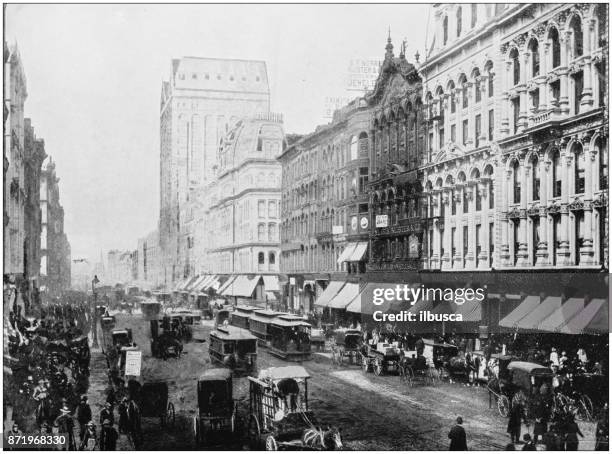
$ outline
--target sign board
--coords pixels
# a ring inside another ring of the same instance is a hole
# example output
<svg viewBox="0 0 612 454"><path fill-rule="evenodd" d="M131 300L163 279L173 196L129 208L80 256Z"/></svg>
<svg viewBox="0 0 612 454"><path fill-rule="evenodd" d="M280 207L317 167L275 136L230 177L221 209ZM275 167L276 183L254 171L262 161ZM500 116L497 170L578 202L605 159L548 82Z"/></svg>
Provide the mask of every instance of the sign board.
<svg viewBox="0 0 612 454"><path fill-rule="evenodd" d="M296 282L295 277L290 277L289 280L290 285L296 285Z"/></svg>
<svg viewBox="0 0 612 454"><path fill-rule="evenodd" d="M408 239L409 245L409 257L412 258L418 258L419 256L419 241L417 236L413 234L411 234Z"/></svg>
<svg viewBox="0 0 612 454"><path fill-rule="evenodd" d="M376 218L376 228L381 228L388 227L388 215L377 215Z"/></svg>
<svg viewBox="0 0 612 454"><path fill-rule="evenodd" d="M345 96L341 97L325 97L324 106L324 113L323 117L326 119L332 119L333 117L334 111L338 110L345 106L350 102L352 98Z"/></svg>
<svg viewBox="0 0 612 454"><path fill-rule="evenodd" d="M361 229L367 229L369 224L369 220L368 217L364 216L365 217L362 217L360 221L360 225Z"/></svg>
<svg viewBox="0 0 612 454"><path fill-rule="evenodd" d="M356 232L358 227L358 221L357 216L353 216L351 219L351 228L353 232Z"/></svg>
<svg viewBox="0 0 612 454"><path fill-rule="evenodd" d="M125 376L140 376L141 372L142 356L142 351L126 351L126 355Z"/></svg>
<svg viewBox="0 0 612 454"><path fill-rule="evenodd" d="M343 226L341 225L336 225L332 226L332 234L334 235L338 235L343 234Z"/></svg>
<svg viewBox="0 0 612 454"><path fill-rule="evenodd" d="M375 86L383 61L373 58L371 59L351 59L348 66L347 79L347 90L352 91L357 91L366 92L372 90Z"/></svg>

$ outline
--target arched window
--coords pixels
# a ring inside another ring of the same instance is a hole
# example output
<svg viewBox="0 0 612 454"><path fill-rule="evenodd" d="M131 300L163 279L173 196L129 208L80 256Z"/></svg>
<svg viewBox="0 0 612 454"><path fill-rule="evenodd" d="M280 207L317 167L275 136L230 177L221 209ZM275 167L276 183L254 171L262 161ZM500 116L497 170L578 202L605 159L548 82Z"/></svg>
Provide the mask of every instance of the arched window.
<svg viewBox="0 0 612 454"><path fill-rule="evenodd" d="M604 190L608 188L608 162L609 158L606 143L606 138L598 137L595 143L595 146L598 151L599 165L600 166L599 173L600 176L599 181L599 189Z"/></svg>
<svg viewBox="0 0 612 454"><path fill-rule="evenodd" d="M476 4L471 4L471 28L474 28L476 24L478 19L477 12L478 5Z"/></svg>
<svg viewBox="0 0 612 454"><path fill-rule="evenodd" d="M259 224L258 227L258 241L265 241L265 224Z"/></svg>
<svg viewBox="0 0 612 454"><path fill-rule="evenodd" d="M451 114L456 112L455 84L451 81L449 85L450 105L450 110Z"/></svg>
<svg viewBox="0 0 612 454"><path fill-rule="evenodd" d="M456 190L452 188L450 196L451 200L450 199L451 205L451 215L456 215Z"/></svg>
<svg viewBox="0 0 612 454"><path fill-rule="evenodd" d="M479 103L481 100L481 84L480 73L478 69L476 69L473 74L474 83L474 87L475 103Z"/></svg>
<svg viewBox="0 0 612 454"><path fill-rule="evenodd" d="M274 265L275 263L275 254L274 252L270 252L268 258L269 256L269 263L270 265Z"/></svg>
<svg viewBox="0 0 612 454"><path fill-rule="evenodd" d="M536 201L540 200L540 172L538 158L534 156L531 161L532 173L531 171L532 179L532 201Z"/></svg>
<svg viewBox="0 0 612 454"><path fill-rule="evenodd" d="M456 35L458 38L461 34L462 28L462 8L458 7L456 11Z"/></svg>
<svg viewBox="0 0 612 454"><path fill-rule="evenodd" d="M518 160L514 160L512 167L513 171L512 173L513 193L513 203L521 203L521 181L519 173L519 164Z"/></svg>
<svg viewBox="0 0 612 454"><path fill-rule="evenodd" d="M585 189L585 154L582 145L578 143L575 143L572 148L572 152L574 157L575 183L575 193L580 194L584 193Z"/></svg>
<svg viewBox="0 0 612 454"><path fill-rule="evenodd" d="M575 15L572 19L570 23L570 27L572 30L572 36L573 54L574 58L582 56L583 52L583 35L582 30L581 21L579 16Z"/></svg>
<svg viewBox="0 0 612 454"><path fill-rule="evenodd" d="M555 68L561 65L561 49L558 32L556 28L551 28L548 37L550 41L552 49L552 68Z"/></svg>
<svg viewBox="0 0 612 454"><path fill-rule="evenodd" d="M462 193L462 201L463 213L468 213L469 207L468 193L467 186L464 186Z"/></svg>
<svg viewBox="0 0 612 454"><path fill-rule="evenodd" d="M265 262L265 254L263 252L259 252L258 255L258 263L259 265L263 265Z"/></svg>
<svg viewBox="0 0 612 454"><path fill-rule="evenodd" d="M446 15L443 19L443 45L447 45L446 44L448 40L448 18Z"/></svg>
<svg viewBox="0 0 612 454"><path fill-rule="evenodd" d="M531 69L532 77L539 75L540 69L540 65L539 48L537 39L532 39L529 44L529 49L531 53Z"/></svg>
<svg viewBox="0 0 612 454"><path fill-rule="evenodd" d="M461 86L462 100L462 108L467 108L468 106L468 94L467 79L465 75L466 74L462 74L459 79L459 85Z"/></svg>
<svg viewBox="0 0 612 454"><path fill-rule="evenodd" d="M562 165L559 151L555 150L553 154L552 160L553 182L553 197L560 197L562 192Z"/></svg>
<svg viewBox="0 0 612 454"><path fill-rule="evenodd" d="M520 68L519 55L518 51L515 47L510 53L510 59L512 63L513 79L512 77L513 83L513 85L517 85L520 81Z"/></svg>

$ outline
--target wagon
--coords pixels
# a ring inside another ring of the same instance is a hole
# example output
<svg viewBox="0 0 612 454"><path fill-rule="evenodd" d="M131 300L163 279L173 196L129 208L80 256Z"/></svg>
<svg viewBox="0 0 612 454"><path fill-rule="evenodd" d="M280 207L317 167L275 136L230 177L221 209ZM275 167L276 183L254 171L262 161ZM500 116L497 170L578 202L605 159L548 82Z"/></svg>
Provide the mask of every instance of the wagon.
<svg viewBox="0 0 612 454"><path fill-rule="evenodd" d="M399 369L400 377L410 385L411 387L418 383L425 385L435 385L438 375L433 363L429 362L426 357L421 355L419 356L417 351L403 351L401 354Z"/></svg>
<svg viewBox="0 0 612 454"><path fill-rule="evenodd" d="M399 372L400 358L400 351L398 348L386 343L378 343L377 348L367 345L363 345L361 352L361 362L362 370L366 373L372 371L377 375L382 375L391 371Z"/></svg>
<svg viewBox="0 0 612 454"><path fill-rule="evenodd" d="M248 438L252 450L265 449L271 451L282 449L296 450L301 449L311 449L328 450L341 448L342 444L339 431L335 428L324 431L318 429L318 423L313 412L308 409L308 380L310 376L302 366L288 366L267 369L260 372L257 378L249 377L249 401Z"/></svg>
<svg viewBox="0 0 612 454"><path fill-rule="evenodd" d="M348 329L349 330L341 329L336 331L331 345L332 355L332 362L341 366L346 361L350 364L358 364L363 340L362 332L360 330Z"/></svg>
<svg viewBox="0 0 612 454"><path fill-rule="evenodd" d="M228 367L232 370L238 372L249 372L256 369L257 361L257 338L248 331L244 329L228 325L220 327L210 333L209 355L212 361Z"/></svg>
<svg viewBox="0 0 612 454"><path fill-rule="evenodd" d="M428 365L432 365L435 370L435 379L449 378L455 375L462 375L467 378L469 375L469 369L464 357L459 357L459 349L456 345L440 342L435 342L425 338L424 345L423 356L426 358Z"/></svg>
<svg viewBox="0 0 612 454"><path fill-rule="evenodd" d="M203 373L197 381L197 409L193 420L194 436L196 447L232 438L236 428L237 406L233 399L232 375L229 369L210 369Z"/></svg>
<svg viewBox="0 0 612 454"><path fill-rule="evenodd" d="M132 331L129 327L125 329L115 329L111 331L113 346L118 348L131 345L133 341Z"/></svg>
<svg viewBox="0 0 612 454"><path fill-rule="evenodd" d="M128 403L128 425L136 446L140 445L142 441L141 419L144 417L149 418L160 418L160 427L172 429L175 424L175 408L173 403L169 401L169 388L167 383L163 381L146 382L142 385L133 379L128 382L128 390L130 399Z"/></svg>
<svg viewBox="0 0 612 454"><path fill-rule="evenodd" d="M552 414L554 402L552 390L552 383L553 375L550 369L538 364L520 361L515 361L512 357L499 356L498 375L490 380L487 386L489 393L489 406L493 396L495 396L498 410L501 416L507 417L514 405L521 405L525 412L525 418L534 419L535 415L545 413L549 415Z"/></svg>

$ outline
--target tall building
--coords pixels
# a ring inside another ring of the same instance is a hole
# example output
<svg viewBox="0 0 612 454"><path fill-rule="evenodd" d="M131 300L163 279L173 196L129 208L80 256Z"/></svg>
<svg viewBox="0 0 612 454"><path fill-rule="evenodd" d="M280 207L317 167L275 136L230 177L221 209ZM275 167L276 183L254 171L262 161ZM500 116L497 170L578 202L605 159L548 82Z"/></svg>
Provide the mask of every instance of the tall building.
<svg viewBox="0 0 612 454"><path fill-rule="evenodd" d="M192 242L194 246L200 245L197 256L201 259L197 273L208 272L227 274L279 274L279 245L281 166L277 159L285 145L282 116L272 113L264 113L239 120L222 140L218 150L215 181L203 188L203 206L193 219L199 221Z"/></svg>
<svg viewBox="0 0 612 454"><path fill-rule="evenodd" d="M41 254L40 277L41 285L40 290L53 297L61 295L62 291L69 289L71 285L71 249L64 228L64 209L60 203L59 184L59 179L56 174L55 163L49 155L43 164L41 175L40 190L41 225Z"/></svg>
<svg viewBox="0 0 612 454"><path fill-rule="evenodd" d="M25 127L24 148L25 152L24 161L24 175L26 199L25 212L25 234L24 263L25 277L28 281L31 291L39 287L39 282L41 254L41 229L42 225L40 199L41 193L40 189L42 164L46 157L44 140L36 138L30 119L25 118Z"/></svg>
<svg viewBox="0 0 612 454"><path fill-rule="evenodd" d="M4 71L4 151L5 155L4 204L4 274L15 277L23 278L24 270L25 211L26 200L24 166L24 104L27 97L26 79L19 51L16 45L5 46Z"/></svg>
<svg viewBox="0 0 612 454"><path fill-rule="evenodd" d="M436 37L432 52L420 68L423 79L429 142L425 161L421 169L430 222L425 269L457 271L464 270L600 269L607 266L608 248L607 196L608 180L607 109L606 101L607 4L439 4L434 7Z"/></svg>
<svg viewBox="0 0 612 454"><path fill-rule="evenodd" d="M257 113L269 111L270 97L266 62L256 61L187 57L173 60L170 80L162 82L160 109L160 218L159 231L163 282L169 288L177 280L189 276L194 266L188 261L189 235L186 231L187 204L191 188L210 183L214 176L217 149L220 141L240 118L251 117Z"/></svg>
<svg viewBox="0 0 612 454"><path fill-rule="evenodd" d="M369 230L368 199L370 120L369 107L365 99L357 98L347 106L335 112L331 124L317 127L315 131L297 140L286 149L279 158L282 168L281 249L281 271L284 284L284 293L290 309L308 312L313 309L313 303L330 285L339 286L350 280L350 287L356 289L361 273L365 271Z"/></svg>
<svg viewBox="0 0 612 454"><path fill-rule="evenodd" d="M137 283L144 288L149 289L156 289L162 282L160 281L159 240L159 235L157 229L145 237L138 240L137 256L138 260L137 271Z"/></svg>

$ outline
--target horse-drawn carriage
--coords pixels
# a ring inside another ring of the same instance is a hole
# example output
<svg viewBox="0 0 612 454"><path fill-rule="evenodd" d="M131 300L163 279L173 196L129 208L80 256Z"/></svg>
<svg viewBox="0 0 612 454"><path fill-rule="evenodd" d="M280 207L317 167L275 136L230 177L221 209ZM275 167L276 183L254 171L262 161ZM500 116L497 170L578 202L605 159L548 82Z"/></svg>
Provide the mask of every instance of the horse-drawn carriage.
<svg viewBox="0 0 612 454"><path fill-rule="evenodd" d="M392 371L399 373L400 359L400 349L394 345L386 343L379 343L375 346L363 345L361 349L361 366L364 373L372 371L379 376Z"/></svg>
<svg viewBox="0 0 612 454"><path fill-rule="evenodd" d="M459 350L459 347L453 344L444 343L426 339L424 345L423 355L426 359L428 364L434 366L436 379L442 379L446 378L451 379L459 377L468 382L473 374L471 374L473 368L470 356Z"/></svg>
<svg viewBox="0 0 612 454"><path fill-rule="evenodd" d="M175 424L175 408L173 403L169 401L169 388L167 383L162 381L146 382L142 385L138 382L134 380L129 380L128 385L129 400L127 409L128 419L128 426L135 443L138 447L142 441L141 418L159 418L161 428L173 428Z"/></svg>
<svg viewBox="0 0 612 454"><path fill-rule="evenodd" d="M489 403L491 407L492 397L496 400L499 414L504 417L508 416L512 408L517 405L522 405L526 419L533 419L535 415L545 413L549 415L553 413L554 403L552 381L553 375L550 369L538 364L520 361L516 361L510 356L499 355L493 359L491 378L487 385L489 393ZM495 365L495 359L497 359L497 365Z"/></svg>
<svg viewBox="0 0 612 454"><path fill-rule="evenodd" d="M176 334L172 331L169 317L155 318L157 319L150 320L151 340L151 352L154 357L165 359L172 357L180 357L183 349L183 345L179 339L177 339Z"/></svg>
<svg viewBox="0 0 612 454"><path fill-rule="evenodd" d="M350 364L359 364L360 353L363 341L363 336L361 330L351 329L337 329L331 345L332 357L332 361L334 364L341 365L346 361Z"/></svg>
<svg viewBox="0 0 612 454"><path fill-rule="evenodd" d="M203 445L225 441L236 432L237 405L233 399L232 373L227 369L209 369L200 376L197 383L197 407L193 422L196 448Z"/></svg>
<svg viewBox="0 0 612 454"><path fill-rule="evenodd" d="M248 331L244 329L229 325L219 327L210 333L209 355L212 361L222 364L237 372L249 372L256 369L257 359L257 338Z"/></svg>
<svg viewBox="0 0 612 454"><path fill-rule="evenodd" d="M596 418L594 401L602 406L606 403L605 398L608 394L608 382L607 377L602 374L580 373L566 375L562 380L556 379L560 381L560 386L555 389L555 395L554 399L555 407L559 409L562 413L571 413L576 419L584 421L590 421Z"/></svg>
<svg viewBox="0 0 612 454"><path fill-rule="evenodd" d="M108 316L103 316L100 320L100 324L103 331L110 331L115 327L116 323L116 319L114 315L106 315Z"/></svg>
<svg viewBox="0 0 612 454"><path fill-rule="evenodd" d="M288 366L267 369L260 372L257 378L249 377L249 405L248 436L251 449L255 450L264 449L271 451L282 449L296 450L303 449L331 450L342 448L341 436L338 429L321 430L313 413L308 407L308 380L310 376L302 366Z"/></svg>
<svg viewBox="0 0 612 454"><path fill-rule="evenodd" d="M113 346L119 348L132 345L133 339L132 331L129 327L124 329L113 329L111 333Z"/></svg>

